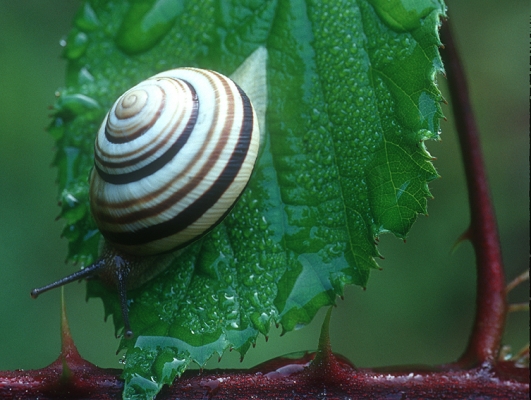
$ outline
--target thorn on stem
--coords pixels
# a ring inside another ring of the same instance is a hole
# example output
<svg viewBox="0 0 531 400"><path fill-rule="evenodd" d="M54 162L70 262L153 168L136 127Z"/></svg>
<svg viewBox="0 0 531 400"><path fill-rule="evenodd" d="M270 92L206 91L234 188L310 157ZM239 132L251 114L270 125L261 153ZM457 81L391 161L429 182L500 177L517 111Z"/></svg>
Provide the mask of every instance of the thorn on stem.
<svg viewBox="0 0 531 400"><path fill-rule="evenodd" d="M517 286L524 282L529 280L530 277L529 270L526 271L515 278L508 284L507 283L506 290L505 288L507 294L511 291Z"/></svg>
<svg viewBox="0 0 531 400"><path fill-rule="evenodd" d="M453 254L461 244L465 241L471 241L471 233L470 228L467 228L456 240L453 245L451 249L451 254Z"/></svg>

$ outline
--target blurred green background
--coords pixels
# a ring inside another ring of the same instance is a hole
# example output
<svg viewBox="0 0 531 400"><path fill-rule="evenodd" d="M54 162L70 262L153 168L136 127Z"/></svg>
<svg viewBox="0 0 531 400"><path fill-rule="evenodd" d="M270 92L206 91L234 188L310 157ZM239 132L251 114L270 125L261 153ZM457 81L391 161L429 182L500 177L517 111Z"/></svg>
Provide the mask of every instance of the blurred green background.
<svg viewBox="0 0 531 400"><path fill-rule="evenodd" d="M55 169L50 168L54 143L45 130L50 120L48 107L54 103L54 92L64 84L65 67L59 42L69 31L72 19L82 1L76 0L26 0L22 2L0 0L0 334L0 370L20 368L35 369L49 364L58 356L60 348L59 319L59 291L49 293L34 301L29 296L30 289L64 276L78 267L64 264L67 242L59 238L63 222L53 221L59 212L56 199ZM468 208L461 160L449 106L443 106L448 122L442 122L443 141L427 143L429 150L437 159L435 164L442 178L430 184L435 198L429 202L429 217L419 217L405 244L391 235L382 236L379 248L385 259L380 262L383 270L373 272L366 291L350 286L332 316L332 344L334 350L345 355L359 367L420 363L434 364L454 361L465 348L474 315L475 287L475 267L471 245L465 242L451 255L452 244L467 227ZM519 0L500 2L496 0L448 1L450 19L470 80L471 93L479 125L500 228L507 278L511 279L529 267L529 190L528 1ZM112 322L103 322L103 307L99 300L85 301L85 283L68 285L65 290L68 315L74 339L82 356L101 367L120 367ZM240 364L238 353L226 353L221 362L212 359L206 367L249 367L270 358L291 352L315 348L324 314L322 309L309 327L280 336L281 330L272 328L267 344L262 336ZM505 341L517 350L529 341L528 313L509 315ZM511 294L511 301L528 302L529 286L525 283ZM439 76L440 88L446 93L445 78Z"/></svg>

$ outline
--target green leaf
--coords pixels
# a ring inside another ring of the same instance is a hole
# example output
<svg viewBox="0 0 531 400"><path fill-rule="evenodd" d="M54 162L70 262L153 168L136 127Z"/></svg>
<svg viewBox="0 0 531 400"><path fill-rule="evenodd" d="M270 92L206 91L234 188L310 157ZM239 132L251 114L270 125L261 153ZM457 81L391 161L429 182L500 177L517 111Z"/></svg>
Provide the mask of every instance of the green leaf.
<svg viewBox="0 0 531 400"><path fill-rule="evenodd" d="M126 350L126 397L151 396L181 373L192 361L202 365L212 356L231 347L244 354L260 333L267 335L271 322L281 324L285 332L309 323L319 308L333 304L346 283L366 286L371 268L377 268L375 239L386 230L404 238L419 213L426 213L427 183L438 176L423 141L438 138L441 96L433 80L442 67L438 52L438 25L445 8L442 0L252 1L91 0L83 3L63 51L68 63L67 86L60 92L50 130L57 142L56 159L66 236L69 241L69 259L89 263L97 257L99 236L88 208L88 176L93 164L92 148L95 134L106 112L116 98L135 83L158 72L180 66L200 66L230 75L259 45L268 49L267 80L268 102L265 141L249 185L227 218L208 234L185 249L171 267L139 289L129 293L131 322L137 338L120 344ZM103 298L106 315L113 315L118 331L123 326L116 294L91 281L88 295Z"/></svg>

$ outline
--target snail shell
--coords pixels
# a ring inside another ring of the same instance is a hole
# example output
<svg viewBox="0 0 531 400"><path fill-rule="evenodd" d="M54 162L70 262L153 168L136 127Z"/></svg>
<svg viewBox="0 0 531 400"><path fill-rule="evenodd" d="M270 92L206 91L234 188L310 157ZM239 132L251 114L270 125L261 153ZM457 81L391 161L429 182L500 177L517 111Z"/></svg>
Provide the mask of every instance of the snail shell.
<svg viewBox="0 0 531 400"><path fill-rule="evenodd" d="M105 240L100 260L86 268L46 286L32 290L31 295L35 298L41 293L64 284L90 276L97 276L104 282L117 287L120 298L126 337L133 337L128 320L127 289L135 288L167 266L176 256L176 251L202 236L218 224L234 205L249 180L256 160L261 139L259 125L263 125L267 98L265 75L266 49L258 48L235 73L257 98L259 120L249 97L232 80L214 71L191 68L174 69L156 75L140 83L127 91L114 103L99 129L94 146L95 162L90 179L90 202L92 215Z"/></svg>
<svg viewBox="0 0 531 400"><path fill-rule="evenodd" d="M181 68L159 74L142 82L128 91L114 104L99 130L95 144L95 167L91 176L90 193L92 213L101 232L109 243L126 253L136 255L150 255L162 253L186 245L216 225L234 204L249 180L257 155L260 135L256 116L249 99L233 81L216 72L189 68Z"/></svg>

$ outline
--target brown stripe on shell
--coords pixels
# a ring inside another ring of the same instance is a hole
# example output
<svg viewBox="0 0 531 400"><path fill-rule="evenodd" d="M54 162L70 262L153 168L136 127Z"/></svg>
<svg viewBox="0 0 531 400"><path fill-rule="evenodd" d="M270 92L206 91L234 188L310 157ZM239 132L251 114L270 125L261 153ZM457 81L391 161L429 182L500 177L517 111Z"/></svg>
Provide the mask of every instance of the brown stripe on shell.
<svg viewBox="0 0 531 400"><path fill-rule="evenodd" d="M162 134L166 133L160 140L156 140L157 146L152 146L154 140L145 144L138 148L129 152L123 153L116 155L109 153L100 147L99 139L95 141L95 162L106 169L118 168L122 168L141 163L150 157L163 147L173 135L177 126L179 126L185 112L184 108L171 129L161 129L161 135L157 135L154 139L158 139ZM187 85L191 95L191 99L193 103L193 108L196 112L192 112L188 120L185 130L191 125L191 129L196 122L197 112L197 94L192 86L188 83L183 81L179 82L172 80L172 83L177 83L180 87L183 84ZM135 155L135 154L139 154L139 156L122 161L112 161L112 159L115 158L121 159ZM147 151L142 151L150 147L152 147ZM110 161L105 160L110 159Z"/></svg>
<svg viewBox="0 0 531 400"><path fill-rule="evenodd" d="M144 149L149 147L153 143L149 142L139 148L128 152L122 152L118 154L118 155L107 151L103 148L100 147L100 141L96 139L97 148L98 152L101 156L101 158L112 159L117 159L127 157L135 154ZM189 90L190 97L193 102L197 101L197 95L193 87L189 84L181 80L171 79L166 78L165 81L170 83L178 87L184 93L186 93L186 88ZM185 110L183 107L182 111L177 119L177 126L185 112ZM142 121L140 121L135 125L142 125ZM165 108L167 104L162 104L163 108ZM109 118L107 118L106 127L108 124ZM113 110L113 109L108 113L108 117ZM162 113L158 112L159 117Z"/></svg>
<svg viewBox="0 0 531 400"><path fill-rule="evenodd" d="M122 129L111 129L115 132L119 133L119 135L115 135L110 132L109 120L108 118L105 128L105 136L107 140L111 143L116 144L121 144L129 142L136 139L141 136L153 126L156 122L163 111L166 102L165 99L166 97L164 91L159 87L157 87L162 93L163 98L157 111L146 125L142 124L142 129L134 129L130 134L126 135L121 135L126 131Z"/></svg>

